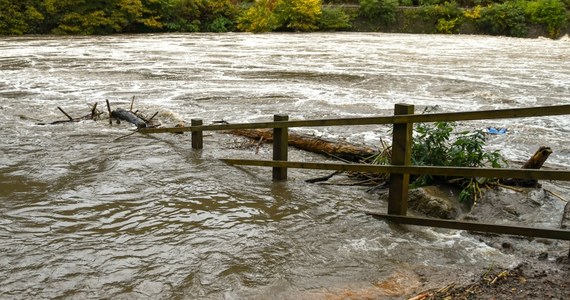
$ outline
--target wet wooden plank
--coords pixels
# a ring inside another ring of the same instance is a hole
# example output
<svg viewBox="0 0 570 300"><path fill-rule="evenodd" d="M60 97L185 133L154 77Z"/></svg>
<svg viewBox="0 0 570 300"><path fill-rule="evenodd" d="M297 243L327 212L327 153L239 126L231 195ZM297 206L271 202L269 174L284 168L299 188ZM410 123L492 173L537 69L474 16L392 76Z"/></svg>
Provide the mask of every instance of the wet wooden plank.
<svg viewBox="0 0 570 300"><path fill-rule="evenodd" d="M404 166L382 165L358 164L328 163L297 162L289 161L255 160L241 159L220 159L228 164L235 165L267 167L282 167L304 169L335 170L342 171L380 173L390 173L424 175L453 176L480 177L503 178L525 178L532 179L553 180L570 181L570 171L562 170L539 170L506 168L496 169L488 168L454 167L420 166Z"/></svg>
<svg viewBox="0 0 570 300"><path fill-rule="evenodd" d="M374 211L363 211L367 214L382 220L386 220L401 224L433 227L483 232L524 236L537 237L562 240L570 240L570 230L538 228L509 225L502 225L482 223L469 222L428 218L413 217L387 214Z"/></svg>

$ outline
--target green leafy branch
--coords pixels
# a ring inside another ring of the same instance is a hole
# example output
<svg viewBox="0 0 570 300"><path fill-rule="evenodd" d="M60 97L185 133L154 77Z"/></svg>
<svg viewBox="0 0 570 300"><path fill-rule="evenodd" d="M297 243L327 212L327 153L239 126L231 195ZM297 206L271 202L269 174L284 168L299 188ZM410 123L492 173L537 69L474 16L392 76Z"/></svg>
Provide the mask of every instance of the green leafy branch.
<svg viewBox="0 0 570 300"><path fill-rule="evenodd" d="M507 162L498 150L489 152L485 150L486 136L482 130L455 132L456 124L452 122L438 122L434 123L416 124L414 130L414 136L412 148L412 164L420 166L476 167L486 167L499 168L507 166ZM412 178L412 186L416 187L440 183L451 184L461 187L460 201L471 201L475 203L482 194L482 190L497 182L494 178L451 177L425 175ZM367 163L378 164L389 164L391 153L383 144L384 150L369 159Z"/></svg>

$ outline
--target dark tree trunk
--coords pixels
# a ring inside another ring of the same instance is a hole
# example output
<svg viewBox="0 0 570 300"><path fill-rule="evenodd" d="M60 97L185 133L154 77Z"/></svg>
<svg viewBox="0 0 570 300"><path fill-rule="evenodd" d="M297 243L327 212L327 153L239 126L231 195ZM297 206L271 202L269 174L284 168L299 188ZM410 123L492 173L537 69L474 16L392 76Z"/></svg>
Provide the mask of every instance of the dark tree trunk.
<svg viewBox="0 0 570 300"><path fill-rule="evenodd" d="M377 153L375 149L367 147L357 146L347 143L327 141L316 137L298 134L289 132L289 145L293 146L299 149L342 159L347 161L360 162L369 157ZM272 130L268 129L255 129L245 130L238 129L234 130L230 130L229 133L254 139L262 140L266 142L273 142L273 137Z"/></svg>
<svg viewBox="0 0 570 300"><path fill-rule="evenodd" d="M138 128L143 128L147 127L147 125L145 121L141 119L133 113L129 111L119 108L118 108L112 112L112 117L117 119L126 121L133 124Z"/></svg>

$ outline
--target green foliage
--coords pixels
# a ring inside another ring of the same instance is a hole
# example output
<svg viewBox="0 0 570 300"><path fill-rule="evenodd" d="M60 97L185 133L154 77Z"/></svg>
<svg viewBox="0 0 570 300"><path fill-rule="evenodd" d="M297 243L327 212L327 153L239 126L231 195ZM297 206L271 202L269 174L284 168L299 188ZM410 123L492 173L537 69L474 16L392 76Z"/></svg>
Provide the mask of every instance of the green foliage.
<svg viewBox="0 0 570 300"><path fill-rule="evenodd" d="M458 6L457 2L453 1L447 1L442 4L429 5L421 7L421 12L423 16L430 18L440 19L441 18L449 20L462 16L462 11Z"/></svg>
<svg viewBox="0 0 570 300"><path fill-rule="evenodd" d="M495 168L499 168L506 164L505 160L498 151L488 152L484 150L485 140L485 136L482 131L469 132L469 131L459 132L452 140L451 135L456 126L454 123L444 122L437 122L435 125L419 124L415 127L416 134L412 148L412 164L417 165L450 166L455 167L482 167L489 166ZM475 196L470 192L479 190L479 184L484 182L474 181L470 179L456 180L457 183L469 189L470 193L462 193L462 200L468 199L467 195ZM439 179L428 175L418 177L414 184L418 186L430 184Z"/></svg>
<svg viewBox="0 0 570 300"><path fill-rule="evenodd" d="M473 2L475 5L484 6L489 6L494 4L498 4L506 2L506 0L473 0Z"/></svg>
<svg viewBox="0 0 570 300"><path fill-rule="evenodd" d="M164 24L167 30L171 31L188 32L196 32L200 31L200 22L201 12L204 6L202 0L172 0L166 9L166 13L164 17Z"/></svg>
<svg viewBox="0 0 570 300"><path fill-rule="evenodd" d="M109 34L133 30L138 32L152 28L162 28L162 24L159 20L163 12L162 7L163 3L157 0L109 0L105 1L65 0L45 0L45 10L50 21L46 25L51 29L52 33L59 34Z"/></svg>
<svg viewBox="0 0 570 300"><path fill-rule="evenodd" d="M482 7L479 5L476 6L470 9L465 9L463 12L464 17L470 20L477 20L481 18L481 11Z"/></svg>
<svg viewBox="0 0 570 300"><path fill-rule="evenodd" d="M230 28L234 27L233 26L233 22L229 19L223 16L220 16L206 24L205 30L209 32L219 32L217 33L224 32L228 32Z"/></svg>
<svg viewBox="0 0 570 300"><path fill-rule="evenodd" d="M459 18L455 18L450 20L448 20L444 18L440 18L437 23L436 28L437 32L446 34L450 34L454 33L457 29L456 25L459 21Z"/></svg>
<svg viewBox="0 0 570 300"><path fill-rule="evenodd" d="M416 124L413 142L411 159L413 165L422 166L467 167L485 167L500 168L507 165L506 161L498 151L489 152L484 149L485 143L485 134L481 131L466 131L455 133L456 124L451 122L437 122L433 124ZM412 185L416 187L441 182L461 186L460 201L476 200L481 193L481 186L485 186L493 180L486 178L451 178L423 175L413 179ZM367 159L364 163L388 165L391 159L391 149L382 144L383 151ZM374 177L385 182L388 178L387 174L378 174Z"/></svg>
<svg viewBox="0 0 570 300"><path fill-rule="evenodd" d="M34 6L34 1L24 0L14 3L17 1L4 0L0 0L0 35L19 35L31 33L39 33L38 31L41 23L44 19L44 15L39 10L39 6Z"/></svg>
<svg viewBox="0 0 570 300"><path fill-rule="evenodd" d="M420 6L431 6L445 4L443 3L448 2L448 0L419 0L418 2Z"/></svg>
<svg viewBox="0 0 570 300"><path fill-rule="evenodd" d="M343 9L336 7L325 6L323 7L321 16L318 23L318 27L322 30L328 31L333 30L331 31L350 29L351 27L350 17Z"/></svg>
<svg viewBox="0 0 570 300"><path fill-rule="evenodd" d="M532 23L546 25L550 38L557 38L560 34L560 30L567 21L567 11L564 3L559 0L537 0L526 3L525 12L527 19Z"/></svg>
<svg viewBox="0 0 570 300"><path fill-rule="evenodd" d="M360 0L360 14L371 19L379 21L385 24L390 24L396 22L396 11L398 4L398 0Z"/></svg>
<svg viewBox="0 0 570 300"><path fill-rule="evenodd" d="M162 8L164 12L163 18L165 27L168 31L195 32L201 31L216 32L227 32L235 29L235 20L237 19L238 9L231 0L167 0Z"/></svg>
<svg viewBox="0 0 570 300"><path fill-rule="evenodd" d="M475 22L479 29L486 33L493 35L502 35L518 37L522 37L526 35L527 31L525 15L524 2L518 1L510 1L500 4L495 4L482 8L481 13L481 17Z"/></svg>
<svg viewBox="0 0 570 300"><path fill-rule="evenodd" d="M501 167L502 159L498 152L489 153L484 151L485 139L485 135L481 130L473 132L465 131L457 133L455 139L451 140L451 133L455 130L456 124L451 122L438 122L433 125L427 124L419 124L415 127L416 135L414 138L412 153L412 164L419 165L455 166L462 167L482 167L490 164L494 168Z"/></svg>
<svg viewBox="0 0 570 300"><path fill-rule="evenodd" d="M445 2L442 4L429 5L421 7L420 13L423 19L427 21L431 21L436 24L436 28L435 28L438 33L443 33L448 34L455 33L462 21L463 14L461 10L458 6L457 2L452 1L450 2Z"/></svg>
<svg viewBox="0 0 570 300"><path fill-rule="evenodd" d="M203 30L211 32L227 32L235 29L235 22L232 20L235 20L238 13L237 8L230 0L210 0L208 1L204 1L204 8L202 14L201 23L204 24Z"/></svg>
<svg viewBox="0 0 570 300"><path fill-rule="evenodd" d="M322 4L322 0L283 0L276 8L276 15L281 25L288 29L295 31L313 31L319 28L317 25L320 19L322 12L321 8Z"/></svg>
<svg viewBox="0 0 570 300"><path fill-rule="evenodd" d="M238 23L237 28L243 31L256 32L260 32L271 31L279 29L298 31L313 31L318 29L318 23L321 19L322 9L321 11L322 4L321 0L261 0L256 2L243 13L238 19Z"/></svg>
<svg viewBox="0 0 570 300"><path fill-rule="evenodd" d="M176 0L140 0L142 4L142 13L134 22L132 31L137 32L158 32L163 31L166 26L163 20L164 17L167 13L167 9L172 5L171 3ZM139 0L133 0L138 2Z"/></svg>
<svg viewBox="0 0 570 300"><path fill-rule="evenodd" d="M82 14L75 12L68 13L63 16L60 25L53 31L57 34L108 34L113 32L112 30L115 24L112 23L110 19L106 16L105 11L97 10L86 14Z"/></svg>
<svg viewBox="0 0 570 300"><path fill-rule="evenodd" d="M403 9L401 24L403 32L427 32L456 33L465 20L469 20L480 33L525 37L530 24L536 24L547 29L550 38L561 36L568 27L570 0L491 0L103 0L99 1L81 0L0 0L0 35L43 34L47 33L64 34L111 34L123 32L158 32L167 31L196 32L200 31L221 32L237 30L259 32L282 30L291 31L350 30L353 19L357 25L373 26L393 24L396 20L398 5L408 6L421 4L420 9ZM322 2L340 4L360 4L359 8L326 5ZM467 8L462 11L456 1Z"/></svg>
<svg viewBox="0 0 570 300"><path fill-rule="evenodd" d="M259 33L260 32L265 32L272 31L279 27L279 22L277 18L273 13L274 10L281 0L258 0L240 16L237 21L237 28L242 31Z"/></svg>

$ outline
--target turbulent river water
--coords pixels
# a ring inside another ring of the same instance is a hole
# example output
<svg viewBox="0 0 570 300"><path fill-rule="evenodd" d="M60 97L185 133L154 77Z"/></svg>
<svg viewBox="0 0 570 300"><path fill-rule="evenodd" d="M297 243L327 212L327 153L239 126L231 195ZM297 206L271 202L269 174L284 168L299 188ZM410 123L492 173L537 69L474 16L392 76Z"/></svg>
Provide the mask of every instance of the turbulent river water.
<svg viewBox="0 0 570 300"><path fill-rule="evenodd" d="M207 134L203 151L192 150L189 134L130 135L133 128L126 123L109 125L106 120L50 125L37 124L66 118L57 109L58 105L74 116L86 115L95 101L105 110L105 98L115 107L128 108L135 96L135 108L148 114L159 112L156 118L166 127L198 117L206 124L223 119L231 123L271 120L274 114L287 113L292 120L391 114L395 103L414 103L418 112L429 106L444 112L570 104L570 40L526 39L478 36L409 35L370 33L264 34L184 34L87 37L0 37L0 217L0 298L13 299L47 298L215 298L318 298L338 296L351 289L368 290L374 295L399 296L406 293L393 284L416 270L454 270L464 274L491 266L512 266L519 259L485 244L478 236L456 231L394 226L364 215L362 209L386 209L386 203L363 187L307 184L303 181L329 172L290 170L287 182L271 182L271 169L227 166L219 158L270 158L272 149L220 133ZM489 137L488 148L500 150L511 161L524 161L541 145L550 146L554 152L546 164L552 167L570 168L570 116L463 122L461 128L483 129L489 126L509 128L508 134ZM381 140L389 141L390 126L299 129L305 133L376 147ZM320 161L324 158L292 149L290 155L295 160ZM536 250L567 247L564 243L538 243ZM569 188L554 182L549 187L567 196Z"/></svg>

